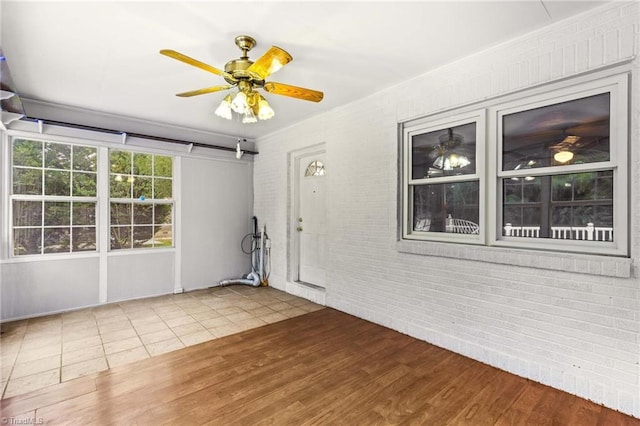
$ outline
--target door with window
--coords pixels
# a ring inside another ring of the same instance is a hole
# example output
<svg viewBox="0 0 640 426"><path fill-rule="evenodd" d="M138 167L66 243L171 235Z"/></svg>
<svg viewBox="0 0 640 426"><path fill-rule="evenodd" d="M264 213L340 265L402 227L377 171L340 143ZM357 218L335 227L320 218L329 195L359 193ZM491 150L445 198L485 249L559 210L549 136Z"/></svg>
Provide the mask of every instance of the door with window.
<svg viewBox="0 0 640 426"><path fill-rule="evenodd" d="M297 199L298 204L295 227L298 251L298 281L322 287L326 286L325 256L326 244L326 216L325 161L324 154L315 154L298 158Z"/></svg>

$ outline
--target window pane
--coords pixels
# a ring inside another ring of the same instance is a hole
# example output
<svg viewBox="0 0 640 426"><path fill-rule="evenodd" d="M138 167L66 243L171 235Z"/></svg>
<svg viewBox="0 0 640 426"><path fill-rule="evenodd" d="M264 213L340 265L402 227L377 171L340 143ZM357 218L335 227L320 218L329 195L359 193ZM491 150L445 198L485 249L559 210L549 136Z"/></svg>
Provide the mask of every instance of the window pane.
<svg viewBox="0 0 640 426"><path fill-rule="evenodd" d="M111 225L130 225L132 222L132 218L131 214L132 210L131 208L131 204L127 203L111 203L110 208L110 215Z"/></svg>
<svg viewBox="0 0 640 426"><path fill-rule="evenodd" d="M116 174L112 174L110 177L110 198L131 198L131 180L134 179L130 176Z"/></svg>
<svg viewBox="0 0 640 426"><path fill-rule="evenodd" d="M412 228L417 231L468 233L479 233L479 181L459 182L449 184L422 185L413 187L414 222Z"/></svg>
<svg viewBox="0 0 640 426"><path fill-rule="evenodd" d="M67 227L63 228L44 228L44 253L61 253L70 251L70 229Z"/></svg>
<svg viewBox="0 0 640 426"><path fill-rule="evenodd" d="M326 170L323 162L318 160L314 160L308 165L305 171L305 177L322 176L326 175Z"/></svg>
<svg viewBox="0 0 640 426"><path fill-rule="evenodd" d="M13 200L13 222L14 226L42 226L42 201L21 201Z"/></svg>
<svg viewBox="0 0 640 426"><path fill-rule="evenodd" d="M97 175L94 173L89 173L73 172L73 196L96 196L96 181Z"/></svg>
<svg viewBox="0 0 640 426"><path fill-rule="evenodd" d="M503 116L503 161L502 170L521 170L521 169L608 161L610 157L610 122L609 117L610 93L598 95L565 102Z"/></svg>
<svg viewBox="0 0 640 426"><path fill-rule="evenodd" d="M153 205L147 204L148 205L138 204L133 204L133 210L134 214L133 216L134 224L153 224Z"/></svg>
<svg viewBox="0 0 640 426"><path fill-rule="evenodd" d="M69 170L71 161L71 147L70 145L55 143L45 143L44 152L45 150L45 168L49 168Z"/></svg>
<svg viewBox="0 0 640 426"><path fill-rule="evenodd" d="M138 199L141 197L152 199L153 195L152 190L152 178L148 177L138 177L136 176L133 183L133 198Z"/></svg>
<svg viewBox="0 0 640 426"><path fill-rule="evenodd" d="M172 224L172 210L173 204L158 204L154 206L154 218L155 224Z"/></svg>
<svg viewBox="0 0 640 426"><path fill-rule="evenodd" d="M154 172L155 176L168 177L172 177L172 157L162 156L155 156L154 161Z"/></svg>
<svg viewBox="0 0 640 426"><path fill-rule="evenodd" d="M152 176L152 154L147 154L135 153L133 159L133 174L136 175Z"/></svg>
<svg viewBox="0 0 640 426"><path fill-rule="evenodd" d="M33 169L13 168L13 194L38 195L42 195L42 169Z"/></svg>
<svg viewBox="0 0 640 426"><path fill-rule="evenodd" d="M524 178L517 181L510 179L503 180L503 236L604 241L613 241L613 181L610 171L544 176L537 177L528 181ZM512 195L519 191L525 195L520 199Z"/></svg>
<svg viewBox="0 0 640 426"><path fill-rule="evenodd" d="M154 199L172 199L172 179L155 178L154 181L154 189L155 193L154 195Z"/></svg>
<svg viewBox="0 0 640 426"><path fill-rule="evenodd" d="M125 175L132 175L131 164L131 153L125 151L121 151L111 150L110 153L110 172Z"/></svg>
<svg viewBox="0 0 640 426"><path fill-rule="evenodd" d="M70 202L44 202L44 225L49 226L70 225Z"/></svg>
<svg viewBox="0 0 640 426"><path fill-rule="evenodd" d="M134 226L133 231L133 248L149 247L153 247L153 226Z"/></svg>
<svg viewBox="0 0 640 426"><path fill-rule="evenodd" d="M131 228L128 226L112 226L111 229L110 248L113 250L120 249L124 249L131 248Z"/></svg>
<svg viewBox="0 0 640 426"><path fill-rule="evenodd" d="M92 171L97 171L97 148L78 146L73 146L73 170Z"/></svg>
<svg viewBox="0 0 640 426"><path fill-rule="evenodd" d="M49 195L70 196L70 172L66 171L45 170L45 195Z"/></svg>
<svg viewBox="0 0 640 426"><path fill-rule="evenodd" d="M88 202L73 202L73 212L72 225L96 225L96 203Z"/></svg>
<svg viewBox="0 0 640 426"><path fill-rule="evenodd" d="M73 252L86 251L96 251L96 227L82 227L80 228L72 228Z"/></svg>
<svg viewBox="0 0 640 426"><path fill-rule="evenodd" d="M154 246L159 247L168 247L172 246L172 228L169 224L165 226L154 226L154 235L153 237L154 241Z"/></svg>
<svg viewBox="0 0 640 426"><path fill-rule="evenodd" d="M42 228L21 228L17 229L14 229L14 255L19 256L19 255L40 254L42 247L42 233L41 235Z"/></svg>
<svg viewBox="0 0 640 426"><path fill-rule="evenodd" d="M599 172L596 179L596 199L613 199L613 179L611 171Z"/></svg>
<svg viewBox="0 0 640 426"><path fill-rule="evenodd" d="M34 141L19 139L15 139L13 145L13 166L42 167L42 153L43 143L39 141Z"/></svg>
<svg viewBox="0 0 640 426"><path fill-rule="evenodd" d="M412 179L468 174L474 174L476 170L476 123L470 123L463 125L413 136L411 140L412 160Z"/></svg>

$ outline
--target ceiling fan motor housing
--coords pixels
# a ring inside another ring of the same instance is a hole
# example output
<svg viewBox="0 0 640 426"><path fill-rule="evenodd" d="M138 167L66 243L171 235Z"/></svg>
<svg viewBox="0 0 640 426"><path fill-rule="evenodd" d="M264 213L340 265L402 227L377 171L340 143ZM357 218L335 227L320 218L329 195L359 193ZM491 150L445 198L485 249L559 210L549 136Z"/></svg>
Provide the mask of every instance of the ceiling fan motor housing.
<svg viewBox="0 0 640 426"><path fill-rule="evenodd" d="M250 74L246 71L254 62L248 59L248 52L256 45L256 41L251 36L242 35L235 38L235 43L242 51L242 56L238 59L231 60L225 64L225 72L232 75L235 81L225 77L226 81L231 84L235 84L240 80L246 80L257 86L262 87L264 86L264 80L255 77L255 74Z"/></svg>

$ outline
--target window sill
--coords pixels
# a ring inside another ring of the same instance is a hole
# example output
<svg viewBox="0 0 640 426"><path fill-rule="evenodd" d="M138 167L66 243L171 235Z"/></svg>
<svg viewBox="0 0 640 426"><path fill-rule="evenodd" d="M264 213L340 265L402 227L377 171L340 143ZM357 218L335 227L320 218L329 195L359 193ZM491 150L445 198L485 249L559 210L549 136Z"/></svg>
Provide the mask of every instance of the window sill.
<svg viewBox="0 0 640 426"><path fill-rule="evenodd" d="M563 252L541 251L526 249L514 249L463 244L423 241L401 240L396 242L396 248L397 252L440 257L453 258L457 259L525 267L591 275L624 278L630 278L632 274L631 269L632 259L618 257L598 255L580 254Z"/></svg>
<svg viewBox="0 0 640 426"><path fill-rule="evenodd" d="M109 256L144 255L164 253L174 253L176 250L174 246L170 247L146 248L132 248L112 250L108 251L107 254Z"/></svg>
<svg viewBox="0 0 640 426"><path fill-rule="evenodd" d="M42 254L26 255L11 257L6 259L0 260L0 264L24 263L53 261L82 259L91 258L98 258L100 254L96 251L92 251L90 252L62 253Z"/></svg>

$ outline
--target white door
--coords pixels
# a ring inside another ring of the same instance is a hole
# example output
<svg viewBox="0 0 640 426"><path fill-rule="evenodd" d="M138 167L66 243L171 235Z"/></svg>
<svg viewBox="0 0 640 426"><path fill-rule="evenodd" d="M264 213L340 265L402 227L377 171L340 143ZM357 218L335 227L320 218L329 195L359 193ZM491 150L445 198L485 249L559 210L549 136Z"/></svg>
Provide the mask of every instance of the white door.
<svg viewBox="0 0 640 426"><path fill-rule="evenodd" d="M326 231L326 203L324 154L310 156L299 158L298 177L298 213L295 226L298 239L298 280L307 283L322 287L326 287L325 257Z"/></svg>

